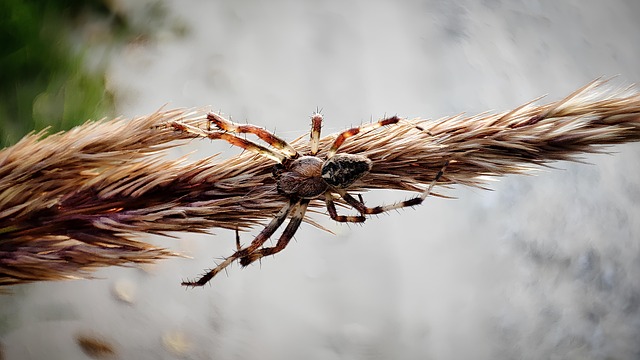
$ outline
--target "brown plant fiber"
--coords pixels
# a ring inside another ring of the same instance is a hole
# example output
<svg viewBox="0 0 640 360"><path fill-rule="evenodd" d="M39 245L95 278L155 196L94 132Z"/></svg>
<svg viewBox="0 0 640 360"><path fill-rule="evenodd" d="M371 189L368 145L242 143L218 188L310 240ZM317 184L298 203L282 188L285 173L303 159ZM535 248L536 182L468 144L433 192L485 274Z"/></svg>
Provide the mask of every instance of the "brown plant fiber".
<svg viewBox="0 0 640 360"><path fill-rule="evenodd" d="M151 262L177 254L141 241L144 233L165 234L172 232L204 232L212 228L245 229L268 221L288 200L277 193L271 171L274 162L249 152L220 162L211 157L193 162L187 159L169 160L165 155L170 148L184 145L192 136L163 125L170 121L178 121L206 129L206 112L202 110L163 110L130 120L118 119L85 124L70 131L44 137L43 133L28 135L15 145L0 151L0 286L36 281L86 277L97 267ZM372 171L348 189L355 192L376 189L420 190L430 183L446 161L450 163L437 185L459 184L482 187L484 177L526 172L533 167L559 160L576 160L581 153L602 151L602 146L640 140L640 95L633 89L615 89L604 81L596 80L562 100L540 106L529 103L507 112L466 117L456 116L433 121L414 119L349 138L339 152L365 155L374 162ZM322 137L318 156L323 157L337 134ZM291 143L301 154L309 151L307 137ZM321 213L323 199L310 202Z"/></svg>

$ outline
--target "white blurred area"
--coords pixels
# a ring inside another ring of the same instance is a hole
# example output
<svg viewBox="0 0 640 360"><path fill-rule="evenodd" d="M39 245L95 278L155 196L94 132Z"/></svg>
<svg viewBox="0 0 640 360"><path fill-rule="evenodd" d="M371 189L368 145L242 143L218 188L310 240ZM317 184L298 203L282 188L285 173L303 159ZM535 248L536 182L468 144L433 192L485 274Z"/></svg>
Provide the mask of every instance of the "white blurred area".
<svg viewBox="0 0 640 360"><path fill-rule="evenodd" d="M429 198L422 206L372 218L363 226L335 225L325 213L312 215L336 236L304 223L287 250L244 270L235 265L202 289L184 290L179 281L196 276L235 249L233 232L214 229L214 236L180 235L179 239L153 239L158 243L194 257L164 261L146 271L135 269L106 269L95 274L102 279L16 286L14 296L2 298L2 317L12 326L2 337L6 359L87 359L74 340L77 333L97 333L114 344L121 359L639 359L640 347L640 144L609 147L610 155L585 155L585 164L559 162L530 176L509 176L491 184L492 191L456 187L443 192L457 199ZM486 110L505 111L547 93L543 102L558 100L597 77L619 75L613 83L626 85L640 81L640 2L634 1L381 1L165 1L171 15L188 24L188 34L182 38L168 33L156 42L128 46L113 57L108 78L117 95L118 111L126 116L147 115L165 104L168 108L211 106L236 120L264 126L289 140L309 132L309 116L317 108L323 108L325 135L390 114L434 119L463 112L472 115ZM238 152L227 145L195 140L180 153L197 150L196 157L221 152L226 157ZM408 193L377 191L363 195L368 204L387 203L411 197ZM122 2L127 11L144 11L144 7ZM254 236L245 232L244 243Z"/></svg>

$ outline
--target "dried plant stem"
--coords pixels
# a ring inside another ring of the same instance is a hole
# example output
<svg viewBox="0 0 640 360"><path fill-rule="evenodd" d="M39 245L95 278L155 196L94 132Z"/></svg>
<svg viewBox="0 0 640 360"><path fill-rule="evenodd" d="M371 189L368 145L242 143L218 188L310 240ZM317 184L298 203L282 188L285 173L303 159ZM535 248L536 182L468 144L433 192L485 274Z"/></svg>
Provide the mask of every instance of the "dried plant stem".
<svg viewBox="0 0 640 360"><path fill-rule="evenodd" d="M288 200L277 193L271 171L272 161L248 152L218 163L211 158L190 162L185 159L167 160L166 151L182 144L193 135L173 130L168 124L175 122L206 129L205 111L168 110L127 121L119 119L87 124L67 132L43 138L43 134L28 135L17 144L0 152L0 285L88 276L96 267L153 261L176 254L139 240L142 233L202 232L215 227L245 229L271 218ZM352 186L349 190L389 189L418 190L430 183L446 161L450 164L437 185L456 184L481 187L483 177L525 172L533 166L559 160L575 160L578 154L602 150L601 146L640 140L640 95L633 90L613 91L603 81L594 81L563 100L540 106L527 104L508 112L470 117L459 116L432 121L403 119L400 124L355 136L347 141L340 151L364 155L374 162L371 173ZM319 156L326 154L335 134L321 138ZM292 143L301 152L309 151L306 139ZM322 200L313 200L311 206L322 207Z"/></svg>

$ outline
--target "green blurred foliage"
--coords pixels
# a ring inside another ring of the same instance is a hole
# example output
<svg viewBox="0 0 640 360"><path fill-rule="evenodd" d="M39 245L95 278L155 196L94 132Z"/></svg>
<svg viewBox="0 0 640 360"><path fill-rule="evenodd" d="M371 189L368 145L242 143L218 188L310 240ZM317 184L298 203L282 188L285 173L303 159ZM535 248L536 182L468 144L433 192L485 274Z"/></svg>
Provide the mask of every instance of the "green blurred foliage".
<svg viewBox="0 0 640 360"><path fill-rule="evenodd" d="M103 71L91 71L85 66L82 46L72 46L69 35L74 25L74 19L82 12L88 11L110 17L109 11L101 1L76 1L1 0L0 5L0 86L0 148L14 143L31 130L40 130L50 126L49 133L67 129L84 122L88 119L98 119L110 113L113 108L113 96L105 90L105 79ZM113 16L114 23L118 23L117 17Z"/></svg>

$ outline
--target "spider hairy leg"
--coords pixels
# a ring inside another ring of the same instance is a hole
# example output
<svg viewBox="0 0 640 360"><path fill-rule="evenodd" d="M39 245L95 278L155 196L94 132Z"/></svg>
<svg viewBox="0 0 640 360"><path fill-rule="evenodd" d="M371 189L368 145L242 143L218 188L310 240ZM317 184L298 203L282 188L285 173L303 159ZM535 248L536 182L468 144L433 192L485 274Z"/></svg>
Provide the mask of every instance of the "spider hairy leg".
<svg viewBox="0 0 640 360"><path fill-rule="evenodd" d="M279 228L286 219L292 208L298 202L291 201L281 209L272 220L256 237L248 247L238 250L232 255L227 258L213 269L209 271L196 281L183 281L181 285L185 286L196 287L205 285L207 283L215 276L236 260L245 258L254 252L265 243L268 238ZM236 246L239 246L239 235L236 236Z"/></svg>
<svg viewBox="0 0 640 360"><path fill-rule="evenodd" d="M383 119L376 122L352 128L342 132L338 135L328 153L327 157L330 158L334 156L337 152L340 147L344 142L348 138L356 135L360 133L371 131L380 127L381 127L398 123L402 119L397 116L392 117Z"/></svg>
<svg viewBox="0 0 640 360"><path fill-rule="evenodd" d="M208 138L214 140L220 139L226 141L230 144L258 154L265 157L280 163L285 159L284 155L246 139L234 135L230 133L215 131L209 131L177 121L172 121L168 124L175 130L181 131L199 137Z"/></svg>
<svg viewBox="0 0 640 360"><path fill-rule="evenodd" d="M254 125L248 124L243 125L234 123L215 113L207 113L207 119L221 130L236 133L249 133L255 135L270 145L279 150L289 157L297 157L298 155L297 151L289 144L284 140L276 136L265 129Z"/></svg>
<svg viewBox="0 0 640 360"><path fill-rule="evenodd" d="M240 236L238 228L237 227L235 231L236 235L236 250L239 251L242 249L240 241Z"/></svg>
<svg viewBox="0 0 640 360"><path fill-rule="evenodd" d="M359 196L360 200L356 199L344 190L336 189L344 200L350 205L352 206L363 215L374 215L406 207L410 207L420 205L429 195L435 185L443 175L450 161L446 161L444 166L439 170L434 179L425 191L419 196L400 202L394 204L377 206L375 207L367 207L362 200L362 197Z"/></svg>
<svg viewBox="0 0 640 360"><path fill-rule="evenodd" d="M312 127L310 137L310 149L311 147L310 153L313 157L316 155L319 149L319 145L321 132L321 128L323 117L318 111L312 115L311 119L312 123Z"/></svg>
<svg viewBox="0 0 640 360"><path fill-rule="evenodd" d="M332 219L338 222L347 222L360 223L364 222L367 218L363 215L357 216L352 216L338 215L334 201L333 197L330 192L325 192L325 198L326 206L330 216Z"/></svg>
<svg viewBox="0 0 640 360"><path fill-rule="evenodd" d="M285 249L289 242L296 232L304 218L305 213L310 200L308 199L302 199L293 213L291 219L279 239L275 246L263 248L259 249L240 259L241 266L247 266L253 262L266 256L273 255Z"/></svg>

